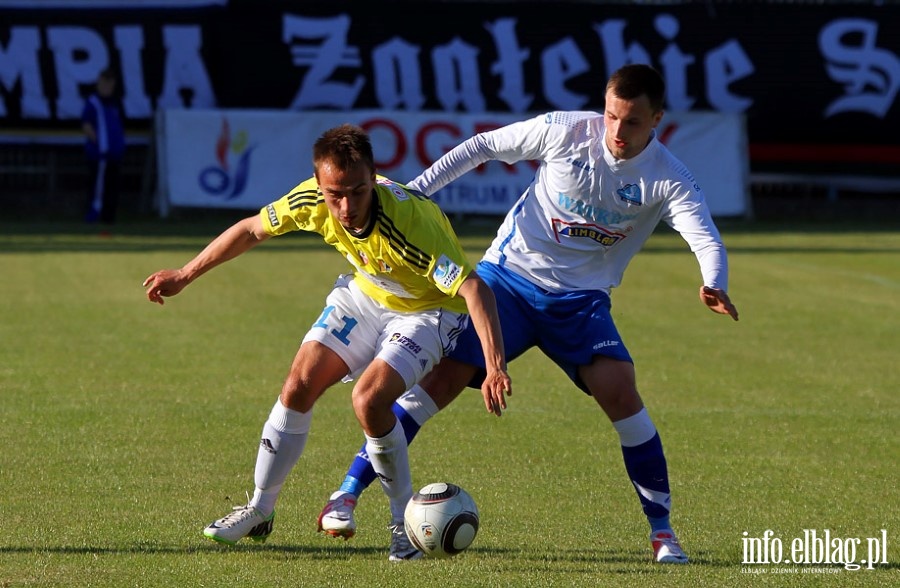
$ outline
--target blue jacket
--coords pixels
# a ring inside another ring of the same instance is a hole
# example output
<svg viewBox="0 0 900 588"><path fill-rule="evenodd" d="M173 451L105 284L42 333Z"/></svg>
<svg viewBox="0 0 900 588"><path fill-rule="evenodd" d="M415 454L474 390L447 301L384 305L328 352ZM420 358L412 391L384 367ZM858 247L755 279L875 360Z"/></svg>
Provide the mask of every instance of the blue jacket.
<svg viewBox="0 0 900 588"><path fill-rule="evenodd" d="M113 160L121 160L125 147L125 138L123 124L118 101L113 98L102 98L93 92L86 101L81 118L82 122L90 123L96 131L97 139L96 143L87 139L85 145L86 152L89 159L94 160L104 159Z"/></svg>

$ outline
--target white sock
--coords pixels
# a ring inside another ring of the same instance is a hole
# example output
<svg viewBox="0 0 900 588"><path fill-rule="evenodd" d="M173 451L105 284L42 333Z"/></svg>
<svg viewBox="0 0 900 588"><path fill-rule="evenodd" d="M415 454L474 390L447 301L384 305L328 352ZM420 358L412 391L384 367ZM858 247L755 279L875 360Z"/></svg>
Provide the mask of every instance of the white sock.
<svg viewBox="0 0 900 588"><path fill-rule="evenodd" d="M392 522L398 522L403 520L406 505L413 493L408 455L408 447L403 429L398 420L392 429L386 436L379 438L373 438L366 435L366 449L374 469L380 479L384 492L389 498L392 517Z"/></svg>
<svg viewBox="0 0 900 588"><path fill-rule="evenodd" d="M657 431L647 412L646 408L642 408L639 412L631 416L612 423L620 437L620 442L623 447L635 447L648 441L654 437Z"/></svg>
<svg viewBox="0 0 900 588"><path fill-rule="evenodd" d="M429 419L438 413L439 409L433 400L419 384L416 384L401 396L396 402L421 426Z"/></svg>
<svg viewBox="0 0 900 588"><path fill-rule="evenodd" d="M284 407L279 399L275 404L263 428L258 453L254 478L256 487L250 505L255 507L266 516L273 511L280 491L288 475L303 453L311 422L312 410L304 413Z"/></svg>

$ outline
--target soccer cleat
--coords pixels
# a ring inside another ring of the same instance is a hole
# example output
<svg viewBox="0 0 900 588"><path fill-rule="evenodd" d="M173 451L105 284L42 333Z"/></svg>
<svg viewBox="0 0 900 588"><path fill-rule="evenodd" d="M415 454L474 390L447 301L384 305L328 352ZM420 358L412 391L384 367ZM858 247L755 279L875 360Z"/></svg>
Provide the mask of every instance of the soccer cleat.
<svg viewBox="0 0 900 588"><path fill-rule="evenodd" d="M395 562L415 560L422 558L424 554L416 549L410 542L408 537L405 531L403 522L389 524L389 529L391 532L391 541L389 557L389 561Z"/></svg>
<svg viewBox="0 0 900 588"><path fill-rule="evenodd" d="M265 542L272 530L275 516L274 510L267 518L253 506L247 505L234 507L231 513L222 518L215 521L203 530L204 536L218 542L234 546L241 538L247 537L254 541Z"/></svg>
<svg viewBox="0 0 900 588"><path fill-rule="evenodd" d="M689 560L687 556L682 549L677 538L672 530L661 530L651 533L650 538L653 548L655 561L661 563L687 564Z"/></svg>
<svg viewBox="0 0 900 588"><path fill-rule="evenodd" d="M332 537L340 537L346 540L354 536L356 528L353 512L357 504L357 499L352 494L337 490L330 498L318 517L318 530Z"/></svg>

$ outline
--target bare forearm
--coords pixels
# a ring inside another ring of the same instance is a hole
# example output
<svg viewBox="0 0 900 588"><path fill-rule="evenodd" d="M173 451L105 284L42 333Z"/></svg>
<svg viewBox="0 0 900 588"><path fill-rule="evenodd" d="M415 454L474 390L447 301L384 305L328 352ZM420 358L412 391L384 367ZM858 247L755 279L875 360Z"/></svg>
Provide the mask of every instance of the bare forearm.
<svg viewBox="0 0 900 588"><path fill-rule="evenodd" d="M469 277L460 289L460 295L465 298L472 322L481 342L485 359L485 366L488 371L506 371L505 353L500 325L494 295L488 286L481 279Z"/></svg>
<svg viewBox="0 0 900 588"><path fill-rule="evenodd" d="M506 397L512 393L511 381L506 371L505 353L495 298L491 288L473 271L458 290L459 295L465 298L471 319L481 342L485 361L486 374L481 389L487 411L498 416L507 408Z"/></svg>
<svg viewBox="0 0 900 588"><path fill-rule="evenodd" d="M238 222L226 230L212 241L196 256L181 269L188 282L191 282L211 269L246 252L268 238L268 234L263 233L258 216L252 216Z"/></svg>
<svg viewBox="0 0 900 588"><path fill-rule="evenodd" d="M164 298L176 295L197 278L216 266L245 252L270 237L263 229L258 216L253 216L240 221L222 233L189 262L179 269L170 269L160 270L151 274L143 283L149 301L164 305Z"/></svg>

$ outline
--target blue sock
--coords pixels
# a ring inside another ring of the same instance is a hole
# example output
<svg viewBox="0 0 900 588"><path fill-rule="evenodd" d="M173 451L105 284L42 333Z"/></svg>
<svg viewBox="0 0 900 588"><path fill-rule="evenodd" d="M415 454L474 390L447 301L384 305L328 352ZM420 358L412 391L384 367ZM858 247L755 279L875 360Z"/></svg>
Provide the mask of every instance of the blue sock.
<svg viewBox="0 0 900 588"><path fill-rule="evenodd" d="M627 472L635 488L643 510L653 531L670 528L669 513L671 503L667 467L660 438L657 432L650 440L639 445L631 447L622 446L622 451Z"/></svg>
<svg viewBox="0 0 900 588"><path fill-rule="evenodd" d="M669 516L658 518L647 517L651 527L651 532L654 532L664 530L671 530Z"/></svg>
<svg viewBox="0 0 900 588"><path fill-rule="evenodd" d="M365 449L367 443L363 443L351 465L339 490L353 494L357 499L361 494L377 477ZM421 427L409 413L401 406L395 402L392 407L392 411L401 423L408 444L412 442Z"/></svg>

